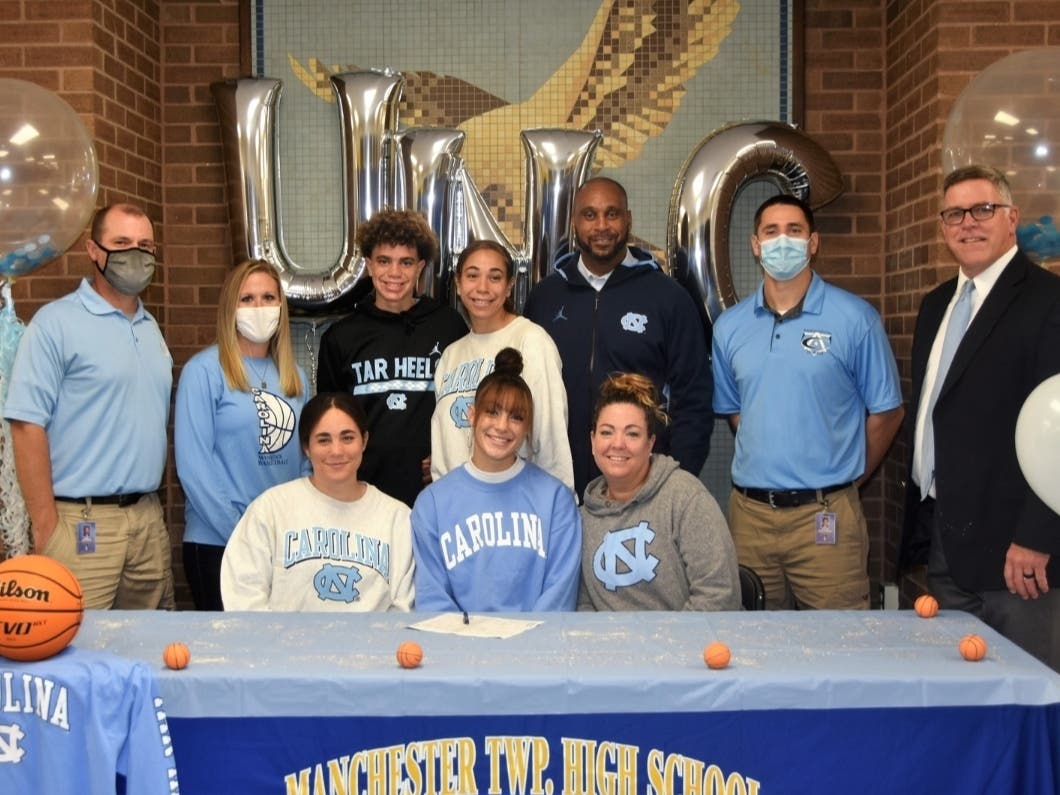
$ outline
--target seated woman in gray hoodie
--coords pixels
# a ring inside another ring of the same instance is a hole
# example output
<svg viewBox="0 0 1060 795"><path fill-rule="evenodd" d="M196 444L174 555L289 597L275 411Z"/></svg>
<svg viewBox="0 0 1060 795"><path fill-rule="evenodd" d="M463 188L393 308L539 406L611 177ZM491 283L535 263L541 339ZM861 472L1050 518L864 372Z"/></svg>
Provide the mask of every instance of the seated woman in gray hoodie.
<svg viewBox="0 0 1060 795"><path fill-rule="evenodd" d="M582 610L740 610L740 590L737 559L726 521L715 499L696 477L680 469L674 458L652 452L657 424L668 422L652 381L638 374L614 374L603 384L594 410L591 443L594 460L603 474L587 485L581 510L583 524L582 575L578 606Z"/></svg>

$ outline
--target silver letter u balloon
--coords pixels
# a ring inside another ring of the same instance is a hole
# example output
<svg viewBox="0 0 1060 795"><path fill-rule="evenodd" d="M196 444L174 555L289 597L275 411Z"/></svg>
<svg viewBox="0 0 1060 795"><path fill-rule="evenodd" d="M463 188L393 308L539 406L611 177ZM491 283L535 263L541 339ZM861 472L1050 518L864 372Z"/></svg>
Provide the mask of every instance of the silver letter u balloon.
<svg viewBox="0 0 1060 795"><path fill-rule="evenodd" d="M387 133L396 125L397 105L405 79L400 74L385 70L337 74L330 77L342 123L343 245L337 261L322 273L294 264L282 245L279 181L275 153L277 109L282 89L281 81L269 78L245 78L216 83L211 86L218 112L225 155L230 221L235 258L263 258L279 269L292 309L312 313L340 308L364 271L364 260L353 242L357 226L388 204L389 182L386 177L392 142Z"/></svg>

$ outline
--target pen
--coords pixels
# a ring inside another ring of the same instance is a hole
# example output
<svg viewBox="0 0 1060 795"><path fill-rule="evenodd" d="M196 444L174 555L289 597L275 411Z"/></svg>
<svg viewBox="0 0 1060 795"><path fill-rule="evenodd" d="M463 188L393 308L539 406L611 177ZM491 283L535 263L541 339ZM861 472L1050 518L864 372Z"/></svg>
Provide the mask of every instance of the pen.
<svg viewBox="0 0 1060 795"><path fill-rule="evenodd" d="M463 623L466 625L470 624L469 623L469 617L467 612L463 610Z"/></svg>

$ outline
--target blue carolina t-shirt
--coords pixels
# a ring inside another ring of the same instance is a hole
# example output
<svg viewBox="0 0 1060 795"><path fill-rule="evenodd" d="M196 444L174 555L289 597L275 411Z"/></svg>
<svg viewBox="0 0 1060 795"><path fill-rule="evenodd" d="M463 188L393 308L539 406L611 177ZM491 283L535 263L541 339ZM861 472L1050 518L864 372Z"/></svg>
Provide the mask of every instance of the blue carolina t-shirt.
<svg viewBox="0 0 1060 795"><path fill-rule="evenodd" d="M179 785L167 718L154 676L147 665L109 654L70 647L44 662L22 663L0 658L0 793L47 793L51 795L114 795L117 774L125 777L126 791L140 795L178 795Z"/></svg>

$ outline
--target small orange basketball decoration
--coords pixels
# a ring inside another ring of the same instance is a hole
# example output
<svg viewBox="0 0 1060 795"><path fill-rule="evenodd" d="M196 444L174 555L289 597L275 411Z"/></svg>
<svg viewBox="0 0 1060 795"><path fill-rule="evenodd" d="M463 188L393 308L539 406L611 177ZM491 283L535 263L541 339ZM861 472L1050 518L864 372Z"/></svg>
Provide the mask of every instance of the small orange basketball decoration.
<svg viewBox="0 0 1060 795"><path fill-rule="evenodd" d="M704 660L708 667L712 669L720 669L724 668L729 664L731 657L731 653L729 648L724 642L716 641L709 644L705 649L703 655Z"/></svg>
<svg viewBox="0 0 1060 795"><path fill-rule="evenodd" d="M987 649L987 645L984 639L980 636L976 634L968 634L961 639L959 643L959 650L964 659L970 661L979 661L985 656Z"/></svg>
<svg viewBox="0 0 1060 795"><path fill-rule="evenodd" d="M172 642L166 646L163 652L163 661L168 668L176 670L184 669L189 664L191 656L190 651L186 644L179 642Z"/></svg>
<svg viewBox="0 0 1060 795"><path fill-rule="evenodd" d="M923 594L916 599L914 603L915 612L922 618L931 618L937 615L939 608L937 600L931 594Z"/></svg>
<svg viewBox="0 0 1060 795"><path fill-rule="evenodd" d="M420 665L423 657L423 651L421 647L418 643L411 641L401 642L397 650L396 657L401 667L406 668L415 668Z"/></svg>
<svg viewBox="0 0 1060 795"><path fill-rule="evenodd" d="M18 661L34 661L46 659L62 651L77 634L83 617L83 596L81 587L75 575L59 561L43 555L30 554L15 557L0 563L0 655Z"/></svg>

